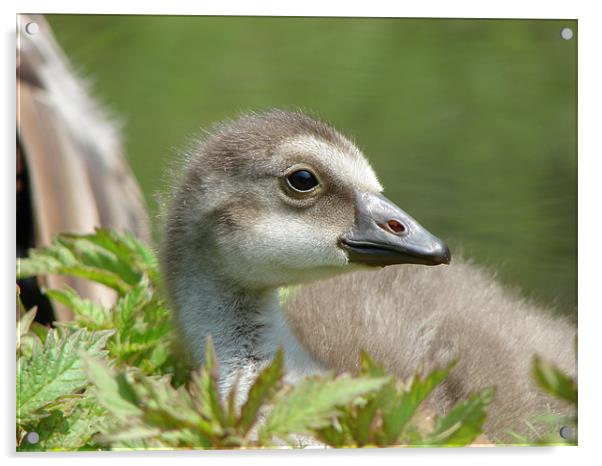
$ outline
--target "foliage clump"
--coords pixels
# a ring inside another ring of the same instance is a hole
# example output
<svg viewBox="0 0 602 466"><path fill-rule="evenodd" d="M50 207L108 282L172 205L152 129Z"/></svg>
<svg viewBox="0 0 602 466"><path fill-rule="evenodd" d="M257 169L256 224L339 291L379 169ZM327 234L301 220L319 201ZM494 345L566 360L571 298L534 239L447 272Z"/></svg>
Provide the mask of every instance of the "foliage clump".
<svg viewBox="0 0 602 466"><path fill-rule="evenodd" d="M292 386L284 382L284 360L281 350L260 373L243 402L238 401L236 384L225 397L221 397L215 356L210 338L207 345L205 363L198 371L191 371L173 345L174 335L169 310L159 288L160 275L155 255L149 248L130 235L98 229L93 235L59 235L51 246L30 251L29 258L18 261L18 277L59 274L81 277L111 287L118 295L111 309L80 297L73 289L44 290L50 298L72 310L75 319L47 328L34 321L36 310L19 309L17 355L17 449L21 451L41 450L160 449L185 448L254 448L315 443L338 447L413 445L418 446L458 446L470 444L482 433L488 404L493 400L494 388L489 388L473 393L426 429L420 423L420 408L435 388L445 380L453 365L404 381L391 377L364 352L361 356L361 372L356 375L326 375L310 377ZM573 382L553 367L537 360L534 370L537 379L549 392L576 403L576 388ZM35 443L29 442L28 432L36 432L40 438Z"/></svg>

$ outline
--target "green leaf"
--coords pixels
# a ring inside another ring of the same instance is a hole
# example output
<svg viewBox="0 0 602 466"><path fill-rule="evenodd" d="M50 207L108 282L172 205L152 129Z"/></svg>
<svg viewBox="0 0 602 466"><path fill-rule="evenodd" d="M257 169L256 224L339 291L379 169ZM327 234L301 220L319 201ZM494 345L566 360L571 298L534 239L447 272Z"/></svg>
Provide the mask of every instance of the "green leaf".
<svg viewBox="0 0 602 466"><path fill-rule="evenodd" d="M577 386L575 381L558 368L536 356L535 355L533 362L532 372L535 379L541 388L547 392L558 398L573 404L577 404Z"/></svg>
<svg viewBox="0 0 602 466"><path fill-rule="evenodd" d="M325 428L329 423L330 418L339 414L339 408L359 396L378 390L390 379L386 378L369 378L361 377L355 378L345 375L334 379L328 375L321 378L315 377L304 379L285 393L277 402L268 415L266 420L259 433L260 439L267 443L272 436L285 437L292 433L301 434L308 434L313 429Z"/></svg>
<svg viewBox="0 0 602 466"><path fill-rule="evenodd" d="M384 440L387 445L392 445L396 443L403 429L414 414L419 405L428 397L435 387L439 385L447 376L456 363L454 362L447 367L441 370L435 370L423 379L419 375L415 375L409 384L383 414L383 428L385 435Z"/></svg>
<svg viewBox="0 0 602 466"><path fill-rule="evenodd" d="M119 233L101 229L97 229L94 234L62 234L55 237L51 246L31 250L27 259L21 259L17 261L17 274L18 278L47 274L60 274L77 276L99 282L123 292L140 280L145 272L156 278L158 272L158 265L157 260L151 249L146 246L129 233Z"/></svg>
<svg viewBox="0 0 602 466"><path fill-rule="evenodd" d="M356 444L362 446L371 442L371 427L375 419L377 412L380 407L379 398L375 396L367 401L365 405L356 409L356 414L355 418L344 418L344 419L350 427Z"/></svg>
<svg viewBox="0 0 602 466"><path fill-rule="evenodd" d="M139 271L149 271L158 268L158 263L155 255L152 250L128 232L118 233L112 230L99 229L95 229L95 234L81 235L66 235L72 237L84 239L115 254L122 262L131 264L131 268Z"/></svg>
<svg viewBox="0 0 602 466"><path fill-rule="evenodd" d="M215 429L223 427L227 423L225 410L222 404L219 389L215 353L211 337L207 336L205 352L205 362L201 369L199 374L194 374L192 378L192 384L191 389L197 408L202 415L212 423Z"/></svg>
<svg viewBox="0 0 602 466"><path fill-rule="evenodd" d="M424 446L432 446L436 445L447 446L463 446L471 443L479 435L483 432L483 425L486 415L486 408L493 399L495 389L491 387L479 391L473 394L467 399L458 403L448 415L438 420L435 430L424 439Z"/></svg>
<svg viewBox="0 0 602 466"><path fill-rule="evenodd" d="M177 390L172 387L168 377L153 377L145 376L139 372L116 373L95 359L87 358L87 372L94 385L94 392L99 402L103 406L118 420L119 424L103 434L100 438L100 442L118 443L141 442L145 445L156 444L174 447L189 445L185 439L195 439L195 446L206 446L212 444L214 435L220 435L221 431L214 432L208 424L195 410L190 395L181 388Z"/></svg>
<svg viewBox="0 0 602 466"><path fill-rule="evenodd" d="M94 240L94 235L72 235L65 234L55 237L51 246L30 250L28 258L17 260L17 274L18 278L47 274L69 275L83 278L103 284L112 288L122 294L141 279L142 273L113 251L105 247Z"/></svg>
<svg viewBox="0 0 602 466"><path fill-rule="evenodd" d="M115 325L119 330L119 334L123 337L127 337L128 333L132 333L132 329L136 324L136 319L140 310L152 300L152 291L149 286L148 279L142 279L137 285L128 292L119 298L113 309L113 313Z"/></svg>
<svg viewBox="0 0 602 466"><path fill-rule="evenodd" d="M256 379L249 392L247 399L242 408L238 425L244 435L247 434L256 421L260 408L272 399L276 392L280 381L284 375L284 359L283 350L279 349L270 365L263 370Z"/></svg>
<svg viewBox="0 0 602 466"><path fill-rule="evenodd" d="M29 258L17 260L17 277L21 279L32 276L43 275L62 275L79 277L103 284L114 289L120 293L125 293L129 288L128 284L117 275L111 271L89 266L83 263L66 247L60 244L56 244L50 247L31 250Z"/></svg>
<svg viewBox="0 0 602 466"><path fill-rule="evenodd" d="M170 349L165 346L154 346L151 350L150 354L146 360L142 361L141 366L145 373L152 373L166 363L171 355Z"/></svg>
<svg viewBox="0 0 602 466"><path fill-rule="evenodd" d="M92 332L81 330L74 332L62 331L59 335L59 330L55 329L49 332L43 346L29 358L25 357L19 358L17 364L17 417L19 424L34 419L38 416L37 411L62 396L68 395L84 387L88 383L81 364L81 351L103 357L106 353L104 347L112 331Z"/></svg>
<svg viewBox="0 0 602 466"><path fill-rule="evenodd" d="M37 424L27 430L36 432L39 436L39 442L35 444L29 444L26 440L19 445L19 451L70 451L82 449L91 449L88 446L94 435L98 433L100 424L105 422L106 411L89 397L79 399L66 410L56 409L52 411Z"/></svg>
<svg viewBox="0 0 602 466"><path fill-rule="evenodd" d="M393 379L387 383L375 394L369 397L365 404L355 407L355 415L344 416L341 420L342 426L347 426L355 442L359 447L370 443L374 440L371 438L372 428L379 410L385 410L397 394L396 389L396 381ZM373 377L382 377L387 375L383 367L378 364L365 352L361 350L360 355L360 374Z"/></svg>
<svg viewBox="0 0 602 466"><path fill-rule="evenodd" d="M37 334L32 332L29 332L24 335L20 337L17 343L17 369L19 366L19 361L22 359L28 359L41 352L41 348L43 347L43 343L41 339Z"/></svg>
<svg viewBox="0 0 602 466"><path fill-rule="evenodd" d="M83 356L84 366L87 377L95 387L94 393L99 403L103 406L117 418L122 421L126 421L132 416L139 416L142 412L137 406L139 401L134 389L123 373L116 374L101 360L95 357Z"/></svg>
<svg viewBox="0 0 602 466"><path fill-rule="evenodd" d="M138 376L134 387L139 398L143 405L143 410L142 419L146 424L158 427L164 431L182 428L191 428L196 429L200 420L200 416L192 408L192 404L187 393L183 392L182 390L178 391L172 387L168 378L152 378L145 376Z"/></svg>
<svg viewBox="0 0 602 466"><path fill-rule="evenodd" d="M45 294L52 299L64 305L72 310L78 322L90 330L102 330L112 328L112 316L110 311L102 306L86 299L82 299L74 289L66 288L61 290L57 289L44 290Z"/></svg>
<svg viewBox="0 0 602 466"><path fill-rule="evenodd" d="M131 265L127 260L116 254L111 250L97 244L94 240L98 235L85 235L63 234L56 238L55 241L71 250L80 262L85 265L92 268L110 272L117 276L129 285L134 285L141 279L141 272Z"/></svg>

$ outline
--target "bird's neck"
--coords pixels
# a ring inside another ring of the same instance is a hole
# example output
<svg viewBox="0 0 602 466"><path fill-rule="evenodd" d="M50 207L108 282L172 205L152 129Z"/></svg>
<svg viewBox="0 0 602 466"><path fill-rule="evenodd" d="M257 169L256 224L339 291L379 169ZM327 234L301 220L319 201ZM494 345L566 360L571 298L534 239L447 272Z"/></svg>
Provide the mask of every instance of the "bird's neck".
<svg viewBox="0 0 602 466"><path fill-rule="evenodd" d="M313 359L291 330L279 304L278 289L249 290L238 287L208 270L197 270L195 274L190 274L184 282L178 285L184 296L178 296L178 325L197 363L203 362L207 334L211 335L219 365L224 391L230 386L239 372L242 379L242 385L248 384L259 369L270 361L279 347L283 347L285 354L285 363L288 380L293 381L302 376L317 372L323 368Z"/></svg>

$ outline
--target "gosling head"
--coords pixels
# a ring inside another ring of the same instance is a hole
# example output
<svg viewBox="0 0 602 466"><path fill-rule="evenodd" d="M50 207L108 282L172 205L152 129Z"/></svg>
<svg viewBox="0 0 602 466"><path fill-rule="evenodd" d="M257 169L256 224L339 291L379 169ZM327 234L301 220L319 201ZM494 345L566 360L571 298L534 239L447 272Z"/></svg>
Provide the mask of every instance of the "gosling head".
<svg viewBox="0 0 602 466"><path fill-rule="evenodd" d="M450 253L446 245L427 231L405 212L381 195L382 187L368 162L358 148L330 126L299 112L274 111L248 115L218 127L208 139L190 151L187 168L171 202L164 244L168 272L191 261L202 261L204 266L231 283L247 288L260 289L293 284L349 271L353 265L383 266L409 263L431 265L450 263Z"/></svg>

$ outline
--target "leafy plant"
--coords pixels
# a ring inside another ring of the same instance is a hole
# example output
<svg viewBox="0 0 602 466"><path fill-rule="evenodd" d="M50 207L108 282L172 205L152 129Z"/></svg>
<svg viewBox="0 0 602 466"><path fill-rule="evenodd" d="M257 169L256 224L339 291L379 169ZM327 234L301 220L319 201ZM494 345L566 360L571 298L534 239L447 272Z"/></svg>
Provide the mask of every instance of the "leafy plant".
<svg viewBox="0 0 602 466"><path fill-rule="evenodd" d="M350 406L338 420L319 432L318 437L327 444L337 447L348 446L391 446L409 444L427 446L460 446L468 444L475 440L482 432L486 406L492 401L494 389L486 389L473 394L469 399L461 402L444 417L437 418L435 428L423 435L417 425L410 422L415 416L420 416L418 409L438 385L443 382L456 363L452 363L446 368L434 371L423 378L418 374L406 382L392 379L378 391ZM361 353L361 375L376 377L384 375L385 371L365 353Z"/></svg>
<svg viewBox="0 0 602 466"><path fill-rule="evenodd" d="M86 396L85 389L89 383L83 369L80 354L84 352L95 354L99 358L105 358L107 353L105 348L107 339L111 336L111 331L90 332L84 329L47 329L43 339L31 329L36 310L33 309L20 318L18 325L20 336L17 347L17 377L16 381L17 417L17 437L18 445L22 444L25 433L33 431L37 433L46 449L63 448L72 449L84 447L96 432L89 424L90 418L101 418L105 414ZM22 449L36 449L33 445L24 444Z"/></svg>
<svg viewBox="0 0 602 466"><path fill-rule="evenodd" d="M19 449L87 449L100 447L90 439L99 432L99 426L110 416L87 389L89 382L82 365L82 355L88 355L113 366L134 368L144 374L160 376L171 374L172 383L179 386L188 380L190 371L184 360L171 346L173 334L170 313L164 300L157 291L159 276L157 261L152 251L130 235L98 229L93 235L59 235L51 246L30 251L28 259L20 259L17 264L17 278L43 274L62 274L86 278L115 289L118 301L110 309L80 297L73 289L44 290L50 298L70 308L74 314L73 321L56 323L54 328L48 328L34 322L35 310L25 312L18 298L21 317L18 323L17 363L17 442ZM23 433L33 431L39 435L39 442L34 445L28 443ZM87 435L84 430L93 428L93 432Z"/></svg>
<svg viewBox="0 0 602 466"><path fill-rule="evenodd" d="M207 347L205 364L198 375L193 376L188 387L173 388L168 378L148 377L136 371L114 372L97 359L87 358L87 370L99 403L121 422L117 426L104 432L101 440L118 448L223 448L269 446L275 437L286 437L292 433L311 433L311 428L328 422L328 417L337 414L337 409L356 397L380 387L387 380L382 378L374 379L342 377L335 379L331 377L307 380L295 386L288 386L283 383L283 356L280 350L273 360L258 376L245 403L239 409L236 404L234 391L230 393L225 403L220 396L212 346L209 339ZM268 405L272 406L257 436L255 432L261 409Z"/></svg>
<svg viewBox="0 0 602 466"><path fill-rule="evenodd" d="M83 235L66 234L58 236L50 247L31 250L29 258L19 260L17 266L17 278L24 278L41 274L61 274L86 278L114 289L118 295L117 301L111 309L82 298L73 289L62 289L44 290L49 297L71 309L75 315L73 321L58 324L73 329L84 329L90 331L112 330L112 336L107 342L107 349L110 357L115 359L118 363L138 367L146 374L174 373L176 383L183 383L188 377L189 371L184 359L171 348L173 332L170 313L165 301L157 291L159 284L158 264L154 254L149 248L130 235L98 229L95 234Z"/></svg>
<svg viewBox="0 0 602 466"><path fill-rule="evenodd" d="M191 371L172 345L174 334L168 307L160 292L158 263L151 250L130 235L99 230L89 235L60 235L50 247L31 251L30 258L18 261L18 277L46 274L63 274L87 278L116 290L117 299L111 309L82 298L72 289L44 290L49 297L73 310L74 319L48 328L34 322L35 310L19 312L17 350L17 444L19 450L125 449L134 448L251 448L319 442L336 447L389 446L393 445L454 446L471 444L482 432L487 406L495 396L492 388L479 391L462 400L444 416L434 417L432 424L425 427L425 401L445 380L454 365L403 381L392 377L365 353L361 353L361 372L355 376L326 374L305 379L293 385L284 382L283 353L278 351L271 362L261 369L247 393L240 393L237 383L228 394L221 391L217 364L210 338L207 343L205 363L198 371ZM565 399L576 400L574 384L540 361L535 376L544 388ZM36 432L40 438L37 443L28 442L27 432Z"/></svg>

